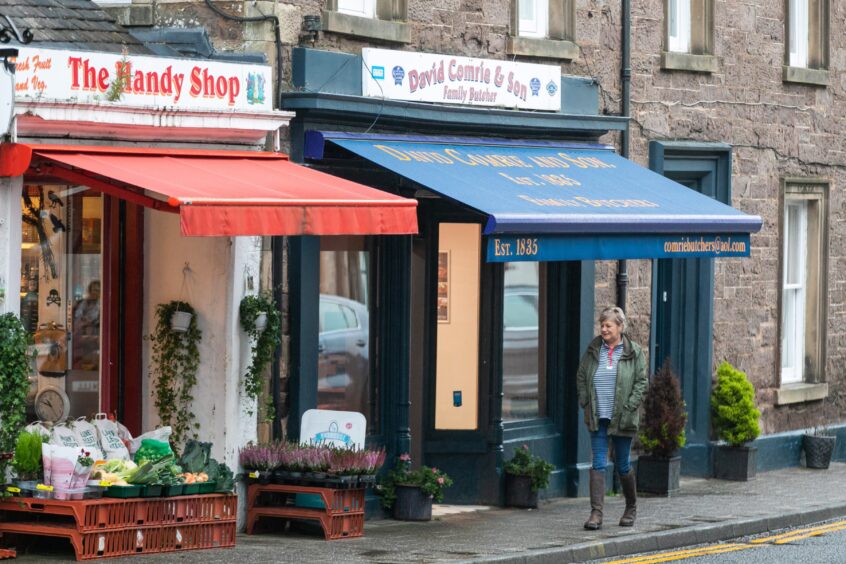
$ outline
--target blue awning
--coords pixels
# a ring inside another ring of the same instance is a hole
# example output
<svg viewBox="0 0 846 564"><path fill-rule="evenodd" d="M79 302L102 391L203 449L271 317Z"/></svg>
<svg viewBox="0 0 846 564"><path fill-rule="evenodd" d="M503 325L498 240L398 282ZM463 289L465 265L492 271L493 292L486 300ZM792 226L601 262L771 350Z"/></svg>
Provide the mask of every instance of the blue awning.
<svg viewBox="0 0 846 564"><path fill-rule="evenodd" d="M308 131L306 138L306 157L322 159L325 140L329 141L444 196L487 215L484 234L497 237L512 253L496 254L496 237L488 238L488 260L558 260L584 258L642 258L706 256L749 256L749 234L762 228L761 217L746 214L621 157L609 146L537 141L527 142L499 140L381 135ZM550 251L549 258L541 258L539 253L515 254L526 234ZM637 239L643 244L631 245Z"/></svg>

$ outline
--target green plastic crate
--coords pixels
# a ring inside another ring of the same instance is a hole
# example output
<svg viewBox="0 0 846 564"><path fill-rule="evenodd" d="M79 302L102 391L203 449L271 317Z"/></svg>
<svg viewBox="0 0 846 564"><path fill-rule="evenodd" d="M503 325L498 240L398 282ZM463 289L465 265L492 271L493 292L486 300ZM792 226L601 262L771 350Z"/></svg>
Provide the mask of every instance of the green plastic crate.
<svg viewBox="0 0 846 564"><path fill-rule="evenodd" d="M216 481L209 481L207 482L202 482L198 484L199 488L199 492L197 493L203 494L207 494L214 493L216 489Z"/></svg>
<svg viewBox="0 0 846 564"><path fill-rule="evenodd" d="M142 485L116 486L114 485L107 488L104 492L104 497L121 498L127 498L140 497L142 492Z"/></svg>
<svg viewBox="0 0 846 564"><path fill-rule="evenodd" d="M162 493L163 486L159 485L147 485L143 487L142 492L142 497L161 497Z"/></svg>
<svg viewBox="0 0 846 564"><path fill-rule="evenodd" d="M196 483L192 484L184 484L183 495L197 495L200 491L200 484Z"/></svg>
<svg viewBox="0 0 846 564"><path fill-rule="evenodd" d="M162 497L171 497L176 496L183 495L184 489L184 484L178 484L176 485L162 486Z"/></svg>

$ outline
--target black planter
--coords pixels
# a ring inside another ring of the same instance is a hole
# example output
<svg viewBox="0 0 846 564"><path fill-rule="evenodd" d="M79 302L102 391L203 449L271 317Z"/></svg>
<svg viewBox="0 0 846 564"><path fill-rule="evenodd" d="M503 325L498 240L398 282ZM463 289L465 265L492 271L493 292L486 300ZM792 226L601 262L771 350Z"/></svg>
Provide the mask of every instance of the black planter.
<svg viewBox="0 0 846 564"><path fill-rule="evenodd" d="M825 469L829 468L830 463L836 441L836 436L803 435L803 449L805 453L806 468Z"/></svg>
<svg viewBox="0 0 846 564"><path fill-rule="evenodd" d="M532 491L532 481L530 476L524 476L505 473L505 505L510 507L527 508L538 508L538 491Z"/></svg>
<svg viewBox="0 0 846 564"><path fill-rule="evenodd" d="M665 496L673 495L679 491L679 484L681 456L673 456L668 458L649 456L639 456L637 464L637 490L641 492Z"/></svg>
<svg viewBox="0 0 846 564"><path fill-rule="evenodd" d="M745 446L735 447L722 445L724 446L717 446L714 450L714 477L720 479L738 481L747 481L756 478L756 459L757 447Z"/></svg>
<svg viewBox="0 0 846 564"><path fill-rule="evenodd" d="M419 487L398 485L396 488L396 499L393 507L394 519L408 521L427 521L431 520L432 512L432 496L427 495L422 492Z"/></svg>

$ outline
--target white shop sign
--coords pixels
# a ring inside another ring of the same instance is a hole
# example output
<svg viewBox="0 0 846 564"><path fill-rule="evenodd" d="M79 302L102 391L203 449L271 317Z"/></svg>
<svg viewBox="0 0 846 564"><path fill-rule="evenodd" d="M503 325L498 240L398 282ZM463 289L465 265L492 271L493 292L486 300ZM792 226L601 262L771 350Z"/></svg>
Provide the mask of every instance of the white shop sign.
<svg viewBox="0 0 846 564"><path fill-rule="evenodd" d="M213 61L21 47L16 62L15 94L16 100L43 100L91 103L111 102L122 106L204 110L272 110L271 66Z"/></svg>
<svg viewBox="0 0 846 564"><path fill-rule="evenodd" d="M561 107L561 72L558 66L514 62L456 56L366 48L362 49L363 95L388 99L522 109L559 111Z"/></svg>
<svg viewBox="0 0 846 564"><path fill-rule="evenodd" d="M359 449L364 448L366 429L366 420L363 414L356 412L309 409L302 415L300 435L302 444L322 444L340 447L355 447Z"/></svg>

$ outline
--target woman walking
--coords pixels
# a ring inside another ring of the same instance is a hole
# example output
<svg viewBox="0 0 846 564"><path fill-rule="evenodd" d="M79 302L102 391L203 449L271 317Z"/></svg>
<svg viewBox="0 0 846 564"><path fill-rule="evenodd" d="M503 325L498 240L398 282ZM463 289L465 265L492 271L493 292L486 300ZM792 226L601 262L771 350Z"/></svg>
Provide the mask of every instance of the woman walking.
<svg viewBox="0 0 846 564"><path fill-rule="evenodd" d="M626 504L619 526L634 526L637 505L635 477L630 465L630 450L633 437L637 434L639 421L639 409L648 384L644 354L640 346L632 341L625 333L626 321L624 312L618 307L608 307L602 311L599 318L600 334L590 344L580 362L577 374L577 385L579 404L584 410L584 420L590 432L592 455L592 466L590 472L590 492L591 514L583 526L591 531L602 527L605 486L605 475L609 440L613 441L616 468L619 474Z"/></svg>

